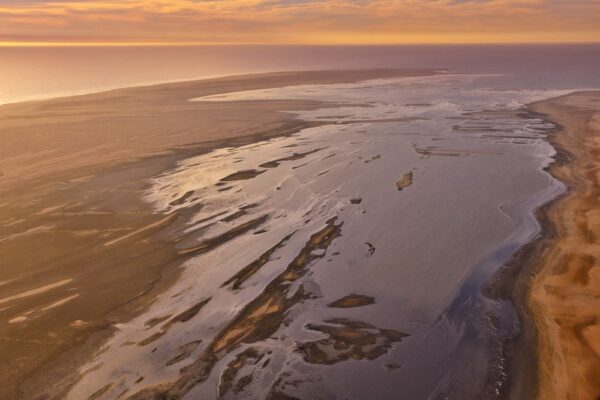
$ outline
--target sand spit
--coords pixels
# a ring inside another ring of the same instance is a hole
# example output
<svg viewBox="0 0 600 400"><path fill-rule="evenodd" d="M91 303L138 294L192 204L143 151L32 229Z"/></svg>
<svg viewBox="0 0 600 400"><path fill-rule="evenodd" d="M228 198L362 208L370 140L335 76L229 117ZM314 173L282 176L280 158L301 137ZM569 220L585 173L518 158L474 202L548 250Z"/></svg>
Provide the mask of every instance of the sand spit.
<svg viewBox="0 0 600 400"><path fill-rule="evenodd" d="M553 399L594 400L600 398L600 241L600 151L600 92L583 92L533 104L532 110L546 114L562 128L550 137L554 145L562 152L563 157L549 170L555 177L568 185L570 192L547 209L547 217L552 227L553 235L547 239L533 264L535 275L531 278L528 305L538 332L538 378L540 399Z"/></svg>

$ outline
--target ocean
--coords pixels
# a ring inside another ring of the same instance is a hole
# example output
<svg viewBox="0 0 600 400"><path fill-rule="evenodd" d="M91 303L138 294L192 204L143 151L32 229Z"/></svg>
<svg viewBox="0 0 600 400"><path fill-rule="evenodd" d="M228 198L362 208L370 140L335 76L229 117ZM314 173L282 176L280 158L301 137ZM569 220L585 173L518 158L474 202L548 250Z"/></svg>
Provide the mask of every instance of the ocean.
<svg viewBox="0 0 600 400"><path fill-rule="evenodd" d="M531 88L584 88L595 85L600 78L600 44L580 45L534 45L370 46L188 46L162 47L0 47L0 104L5 103L101 91L115 88L246 73L291 70L374 68L425 68L446 69L456 72L501 73L514 75L513 86Z"/></svg>

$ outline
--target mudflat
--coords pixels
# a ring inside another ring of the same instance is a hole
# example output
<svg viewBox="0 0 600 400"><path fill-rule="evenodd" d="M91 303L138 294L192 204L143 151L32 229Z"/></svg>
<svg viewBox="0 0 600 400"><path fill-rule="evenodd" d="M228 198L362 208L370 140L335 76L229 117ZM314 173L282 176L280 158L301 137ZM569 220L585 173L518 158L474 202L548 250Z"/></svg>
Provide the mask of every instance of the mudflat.
<svg viewBox="0 0 600 400"><path fill-rule="evenodd" d="M427 75L431 71L413 70L366 70L290 72L252 75L115 90L102 93L0 106L0 248L0 358L9 361L0 364L0 398L36 398L47 390L60 399L77 378L76 371L111 333L115 324L142 311L157 294L177 277L178 265L194 253L179 252L172 242L173 233L179 229L192 209L167 215L156 213L140 199L148 186L147 179L173 166L178 160L216 148L250 143L261 139L293 133L312 124L280 111L310 109L324 104L312 101L282 100L225 102L190 102L190 98L238 91L305 84L340 83L379 78Z"/></svg>
<svg viewBox="0 0 600 400"><path fill-rule="evenodd" d="M551 167L550 172L569 187L568 193L545 210L552 234L541 248L532 266L535 273L531 281L527 304L537 330L538 399L599 399L600 393L600 172L600 92L580 92L574 94L536 103L531 106L532 110L545 114L562 127L550 139L559 152L559 161Z"/></svg>

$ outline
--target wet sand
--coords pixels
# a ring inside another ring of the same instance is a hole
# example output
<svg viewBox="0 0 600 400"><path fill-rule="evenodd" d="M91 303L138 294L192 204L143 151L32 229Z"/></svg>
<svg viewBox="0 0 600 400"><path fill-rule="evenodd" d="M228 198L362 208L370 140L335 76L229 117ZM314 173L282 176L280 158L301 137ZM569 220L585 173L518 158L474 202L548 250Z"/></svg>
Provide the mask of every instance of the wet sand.
<svg viewBox="0 0 600 400"><path fill-rule="evenodd" d="M539 232L532 212L560 192L561 185L544 171L555 151L543 139L552 125L538 117L531 118L518 108L534 99L555 96L554 92L482 92L463 86L477 77L440 75L366 83L294 87L270 92L271 99L306 97L339 102L339 106L299 114L306 121L328 121L331 125L308 128L294 135L216 151L180 161L176 168L155 177L146 198L165 213L184 212L189 222L176 241L177 252L193 255L177 283L161 294L145 313L120 326L103 351L82 369L82 378L69 393L68 398L215 398L217 389L223 398L256 397L399 398L493 398L506 384L504 356L499 345L513 336L516 324L508 304L484 298L478 289L515 251ZM231 95L228 101L265 99L266 93L246 92ZM404 103L431 103L431 107L403 108ZM364 386L355 377L366 377L371 384ZM440 188L444 188L444 207L440 207ZM357 107L357 98L371 106Z"/></svg>
<svg viewBox="0 0 600 400"><path fill-rule="evenodd" d="M193 207L165 215L153 212L140 198L148 188L147 179L173 167L177 161L220 147L240 145L271 137L289 134L320 123L307 123L281 110L307 110L324 104L311 101L188 102L190 98L237 91L303 84L352 82L367 79L429 74L425 71L370 70L366 71L294 72L253 75L116 90L103 93L43 101L0 106L0 214L2 222L0 235L0 356L4 361L0 366L0 398L34 398L46 390L61 399L76 378L75 372L113 331L114 325L137 314L177 277L179 265L187 258L217 246L236 232L230 232L199 245L183 247L174 245L173 239L184 224ZM167 324L173 324L189 318L203 306L199 303L186 314L171 317ZM231 282L234 288L242 284L254 268L260 268L260 261ZM247 172L222 181L250 178ZM173 207L193 195L172 200Z"/></svg>
<svg viewBox="0 0 600 400"><path fill-rule="evenodd" d="M558 160L550 169L551 174L566 184L569 188L567 195L546 208L542 217L549 224L548 237L537 250L530 266L535 273L529 282L529 295L525 298L537 332L537 374L538 388L537 399L599 399L600 392L600 242L600 92L581 92L531 105L533 111L545 114L562 127L549 138L560 153Z"/></svg>

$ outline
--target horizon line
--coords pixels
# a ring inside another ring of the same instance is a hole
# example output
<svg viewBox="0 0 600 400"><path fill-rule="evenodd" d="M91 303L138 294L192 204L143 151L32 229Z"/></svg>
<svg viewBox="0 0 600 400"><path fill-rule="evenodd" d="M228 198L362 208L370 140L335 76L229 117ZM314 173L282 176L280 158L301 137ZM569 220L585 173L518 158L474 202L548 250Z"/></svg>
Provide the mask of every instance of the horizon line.
<svg viewBox="0 0 600 400"><path fill-rule="evenodd" d="M360 43L343 42L337 43L314 43L308 42L304 43L266 42L142 42L75 42L33 41L29 42L19 41L0 41L0 47L108 47L169 47L220 46L314 46L318 47L337 46L364 46L408 46L431 45L563 45L586 44L600 44L600 40L574 40L572 41L504 41L460 42L386 42Z"/></svg>

